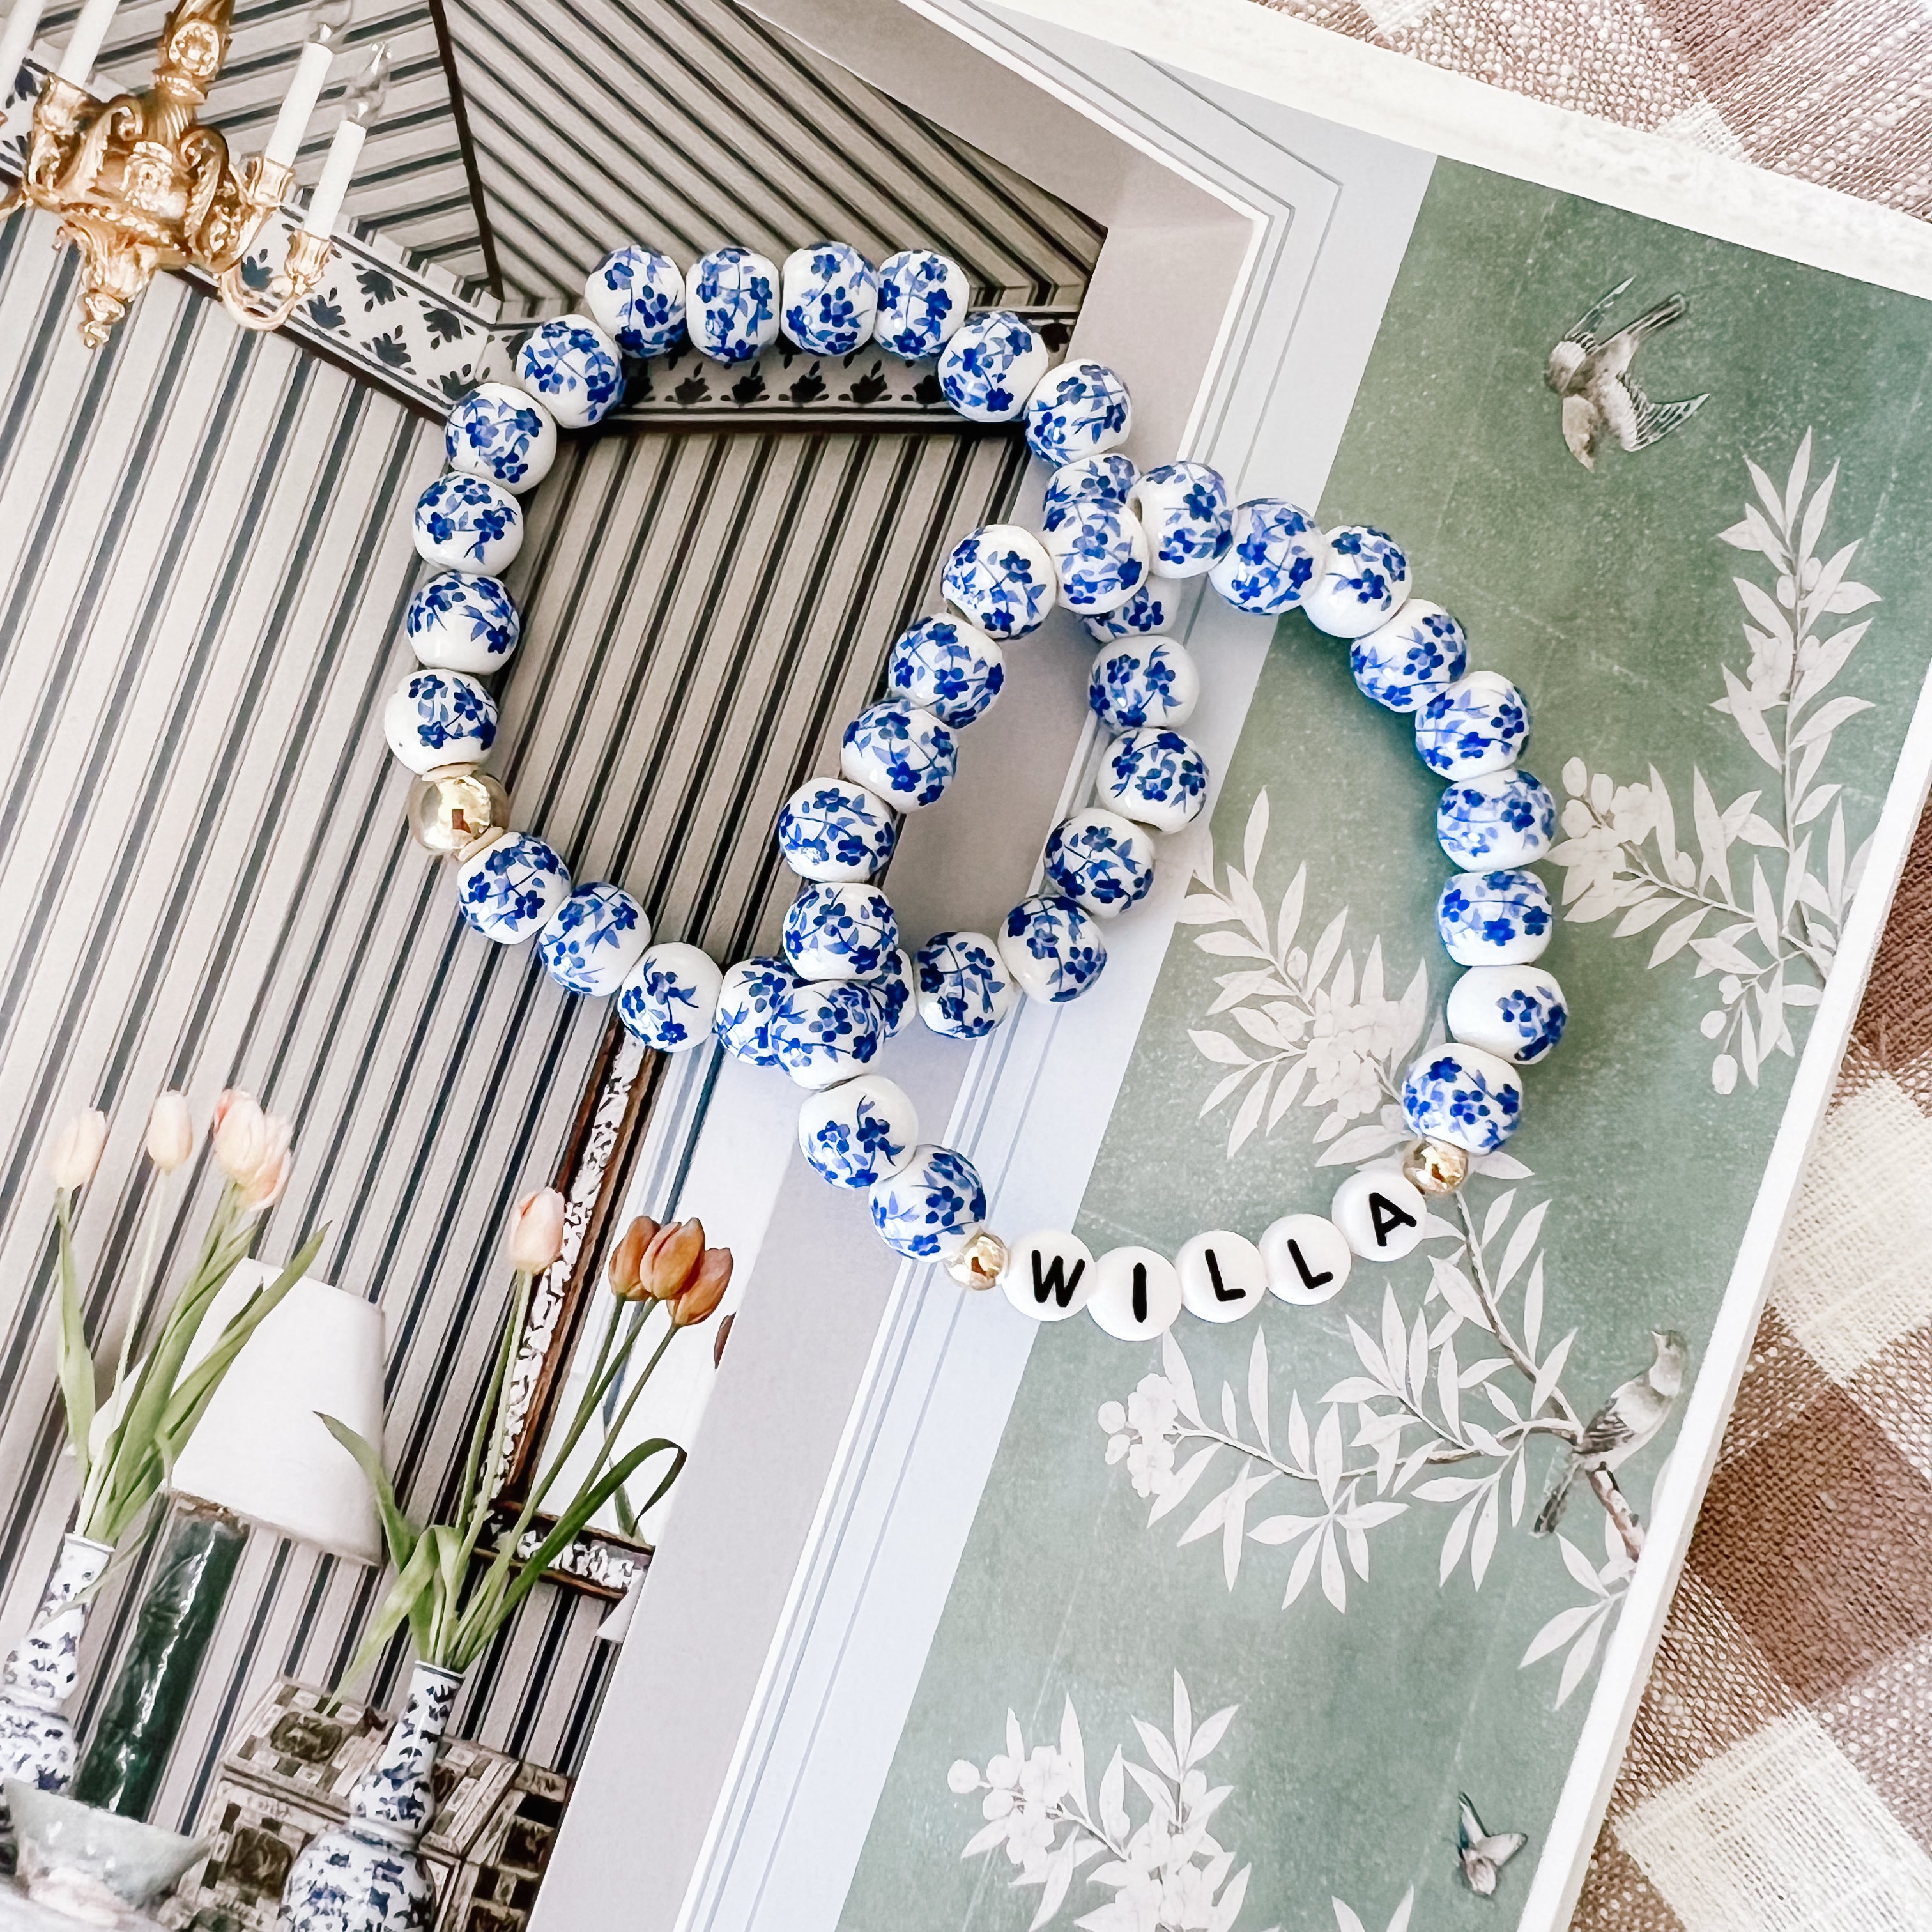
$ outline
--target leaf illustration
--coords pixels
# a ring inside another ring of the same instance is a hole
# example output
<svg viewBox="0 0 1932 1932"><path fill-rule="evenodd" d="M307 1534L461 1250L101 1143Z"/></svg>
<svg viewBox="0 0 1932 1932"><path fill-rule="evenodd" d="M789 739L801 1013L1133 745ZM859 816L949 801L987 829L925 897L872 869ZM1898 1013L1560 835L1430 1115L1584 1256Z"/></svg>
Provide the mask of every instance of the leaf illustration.
<svg viewBox="0 0 1932 1932"><path fill-rule="evenodd" d="M1069 1766L1072 1790L1078 1799L1080 1809L1084 1814L1088 1808L1083 1741L1075 1707L1070 1695L1065 1699L1060 1730L1059 1751Z"/></svg>
<svg viewBox="0 0 1932 1932"><path fill-rule="evenodd" d="M1269 1403L1268 1364L1264 1334L1258 1325L1250 1352L1247 1384L1247 1400L1258 1438L1264 1449L1270 1448L1268 1414Z"/></svg>
<svg viewBox="0 0 1932 1932"><path fill-rule="evenodd" d="M1136 1717L1133 1720L1145 1750L1154 1768L1172 1781L1178 1784L1182 1773L1174 1750L1165 1735L1148 1721Z"/></svg>
<svg viewBox="0 0 1932 1932"><path fill-rule="evenodd" d="M1462 1319L1488 1331L1490 1324L1474 1286L1460 1268L1442 1257L1431 1257L1432 1286L1441 1294L1446 1304Z"/></svg>
<svg viewBox="0 0 1932 1932"><path fill-rule="evenodd" d="M1246 1068L1256 1064L1238 1045L1216 1031L1209 1030L1190 1031L1190 1038L1203 1056L1218 1064Z"/></svg>
<svg viewBox="0 0 1932 1932"><path fill-rule="evenodd" d="M1253 1133L1260 1124L1262 1114L1274 1077L1273 1068L1264 1068L1252 1084L1235 1115L1230 1130L1227 1153L1231 1158Z"/></svg>
<svg viewBox="0 0 1932 1932"><path fill-rule="evenodd" d="M1108 1835L1118 1842L1124 1842L1130 1832L1130 1822L1124 1803L1124 1765L1122 1751L1117 1746L1102 1778L1098 1792L1098 1806L1100 1822Z"/></svg>
<svg viewBox="0 0 1932 1932"><path fill-rule="evenodd" d="M1493 1292L1498 1302L1535 1246L1549 1203L1546 1200L1534 1204L1525 1214L1514 1232L1493 1283Z"/></svg>
<svg viewBox="0 0 1932 1932"><path fill-rule="evenodd" d="M1457 1363L1453 1335L1444 1340L1438 1360L1436 1378L1438 1400L1448 1431L1454 1436L1460 1430L1460 1388Z"/></svg>
<svg viewBox="0 0 1932 1932"><path fill-rule="evenodd" d="M1826 737L1851 718L1875 707L1870 700L1850 696L1841 696L1828 700L1810 716L1792 736L1791 746L1795 750Z"/></svg>
<svg viewBox="0 0 1932 1932"><path fill-rule="evenodd" d="M1177 1472L1174 1481L1154 1501L1148 1520L1149 1527L1174 1509L1186 1498L1222 1445L1211 1442L1196 1453Z"/></svg>
<svg viewBox="0 0 1932 1932"><path fill-rule="evenodd" d="M1471 1541L1471 1563L1472 1582L1478 1588L1480 1587L1495 1549L1498 1529L1499 1491L1497 1482L1492 1480L1486 1488L1476 1521Z"/></svg>
<svg viewBox="0 0 1932 1932"><path fill-rule="evenodd" d="M1594 1659L1606 1620L1600 1608L1593 1616L1570 1651L1563 1669L1556 1703L1559 1708L1581 1682Z"/></svg>
<svg viewBox="0 0 1932 1932"><path fill-rule="evenodd" d="M1544 1310L1544 1285L1542 1257L1539 1256L1533 1264L1526 1288L1522 1324L1525 1346L1533 1358L1538 1349Z"/></svg>
<svg viewBox="0 0 1932 1932"><path fill-rule="evenodd" d="M1529 1415L1537 1415L1558 1380L1577 1331L1573 1329L1554 1346L1539 1366L1528 1408Z"/></svg>
<svg viewBox="0 0 1932 1932"><path fill-rule="evenodd" d="M1277 916L1275 952L1278 958L1286 958L1298 930L1303 913L1308 870L1305 860L1298 868L1285 893Z"/></svg>
<svg viewBox="0 0 1932 1932"><path fill-rule="evenodd" d="M1028 1932L1037 1932L1052 1919L1064 1902L1075 1869L1073 1843L1070 1841L1053 1856L1048 1865L1042 1897Z"/></svg>
<svg viewBox="0 0 1932 1932"><path fill-rule="evenodd" d="M1244 835L1243 869L1251 879L1258 867L1269 823L1270 808L1267 789L1264 787L1258 792L1249 815ZM1262 935L1265 942L1265 929Z"/></svg>
<svg viewBox="0 0 1932 1932"><path fill-rule="evenodd" d="M1571 1640L1591 1618L1598 1614L1598 1605L1594 1600L1561 1611L1544 1624L1534 1636L1521 1660L1519 1668L1525 1668L1550 1654Z"/></svg>
<svg viewBox="0 0 1932 1932"><path fill-rule="evenodd" d="M1782 770L1782 758L1765 722L1757 700L1726 665L1722 670L1731 712L1753 751L1773 770ZM1741 589L1745 587L1745 580L1737 579Z"/></svg>

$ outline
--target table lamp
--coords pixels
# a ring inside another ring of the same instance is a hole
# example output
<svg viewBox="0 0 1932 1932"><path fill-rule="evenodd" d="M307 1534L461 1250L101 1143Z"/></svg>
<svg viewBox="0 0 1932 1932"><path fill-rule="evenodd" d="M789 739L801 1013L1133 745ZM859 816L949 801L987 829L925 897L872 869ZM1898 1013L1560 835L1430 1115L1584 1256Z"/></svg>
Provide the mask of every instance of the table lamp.
<svg viewBox="0 0 1932 1932"><path fill-rule="evenodd" d="M382 1442L384 1320L380 1307L310 1276L302 1279L242 1348L175 1464L168 1486L173 1498L162 1546L128 1648L71 1790L74 1798L130 1818L146 1816L178 1732L206 1646L224 1604L249 1524L357 1562L378 1564L384 1556L374 1499L358 1466L318 1420L318 1412L336 1416L375 1444ZM250 1294L273 1280L277 1270L254 1259L242 1262L211 1306L190 1352L190 1363L205 1354Z"/></svg>

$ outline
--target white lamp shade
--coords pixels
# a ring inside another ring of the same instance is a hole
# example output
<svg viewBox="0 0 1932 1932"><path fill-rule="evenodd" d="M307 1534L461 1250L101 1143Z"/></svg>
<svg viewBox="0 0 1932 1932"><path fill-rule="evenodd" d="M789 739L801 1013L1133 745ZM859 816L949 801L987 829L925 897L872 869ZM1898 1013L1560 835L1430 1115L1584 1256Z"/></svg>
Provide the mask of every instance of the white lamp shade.
<svg viewBox="0 0 1932 1932"><path fill-rule="evenodd" d="M361 1562L377 1564L383 1554L374 1499L359 1466L318 1419L322 1412L336 1417L380 1449L383 1441L382 1389L385 1323L380 1308L313 1277L302 1279L239 1351L174 1467L170 1488L215 1504L261 1527ZM256 1260L243 1260L212 1304L190 1352L190 1363L205 1355L253 1292L270 1283L279 1270Z"/></svg>

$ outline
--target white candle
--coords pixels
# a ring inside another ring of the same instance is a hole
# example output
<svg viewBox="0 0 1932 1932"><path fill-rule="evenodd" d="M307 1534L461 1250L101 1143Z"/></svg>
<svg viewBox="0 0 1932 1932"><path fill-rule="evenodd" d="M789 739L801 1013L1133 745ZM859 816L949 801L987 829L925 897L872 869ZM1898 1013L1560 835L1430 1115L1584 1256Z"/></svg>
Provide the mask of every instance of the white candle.
<svg viewBox="0 0 1932 1932"><path fill-rule="evenodd" d="M358 160L367 131L359 121L346 118L337 128L320 178L312 194L302 226L309 233L325 237L332 233Z"/></svg>
<svg viewBox="0 0 1932 1932"><path fill-rule="evenodd" d="M91 76L118 4L118 0L86 0L67 45L60 58L56 70L59 78L85 88Z"/></svg>
<svg viewBox="0 0 1932 1932"><path fill-rule="evenodd" d="M43 0L16 0L0 31L0 102L8 98L33 41L43 9Z"/></svg>
<svg viewBox="0 0 1932 1932"><path fill-rule="evenodd" d="M292 167L334 58L330 46L314 40L304 44L263 154L265 160Z"/></svg>

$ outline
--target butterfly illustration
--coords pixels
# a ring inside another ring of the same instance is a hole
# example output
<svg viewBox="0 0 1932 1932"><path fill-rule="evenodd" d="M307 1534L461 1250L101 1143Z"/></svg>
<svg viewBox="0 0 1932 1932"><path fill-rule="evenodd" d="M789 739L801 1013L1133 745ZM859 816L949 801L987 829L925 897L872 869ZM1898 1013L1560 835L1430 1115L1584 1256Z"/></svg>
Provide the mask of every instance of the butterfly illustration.
<svg viewBox="0 0 1932 1932"><path fill-rule="evenodd" d="M1499 1870L1524 1846L1527 1838L1522 1833L1490 1834L1480 1820L1467 1794L1459 1794L1458 1850L1462 1876L1471 1890L1485 1898L1495 1895Z"/></svg>

